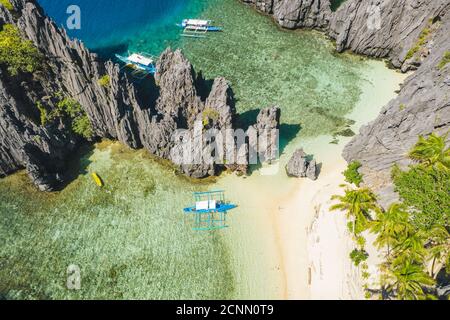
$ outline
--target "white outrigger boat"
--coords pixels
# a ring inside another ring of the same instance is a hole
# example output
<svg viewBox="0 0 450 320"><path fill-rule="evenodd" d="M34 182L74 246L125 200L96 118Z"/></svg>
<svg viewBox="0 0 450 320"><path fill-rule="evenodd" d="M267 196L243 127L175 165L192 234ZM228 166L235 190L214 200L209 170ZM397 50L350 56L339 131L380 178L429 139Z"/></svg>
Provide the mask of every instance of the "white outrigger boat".
<svg viewBox="0 0 450 320"><path fill-rule="evenodd" d="M183 29L183 36L190 37L205 37L208 32L220 32L224 30L221 27L213 26L211 20L188 19L184 19L181 23L176 25Z"/></svg>
<svg viewBox="0 0 450 320"><path fill-rule="evenodd" d="M138 77L143 78L149 75L154 75L156 72L155 58L149 55L141 53L134 53L126 57L116 54L116 58L125 63L125 66L134 69L132 75Z"/></svg>

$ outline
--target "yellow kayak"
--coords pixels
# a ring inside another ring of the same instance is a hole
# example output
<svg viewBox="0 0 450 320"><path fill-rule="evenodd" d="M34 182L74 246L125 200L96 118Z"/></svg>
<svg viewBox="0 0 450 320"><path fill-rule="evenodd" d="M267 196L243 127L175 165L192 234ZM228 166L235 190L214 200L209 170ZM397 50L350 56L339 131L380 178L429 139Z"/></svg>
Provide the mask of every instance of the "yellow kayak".
<svg viewBox="0 0 450 320"><path fill-rule="evenodd" d="M92 173L92 177L94 181L99 187L103 187L104 185L103 181L97 173Z"/></svg>

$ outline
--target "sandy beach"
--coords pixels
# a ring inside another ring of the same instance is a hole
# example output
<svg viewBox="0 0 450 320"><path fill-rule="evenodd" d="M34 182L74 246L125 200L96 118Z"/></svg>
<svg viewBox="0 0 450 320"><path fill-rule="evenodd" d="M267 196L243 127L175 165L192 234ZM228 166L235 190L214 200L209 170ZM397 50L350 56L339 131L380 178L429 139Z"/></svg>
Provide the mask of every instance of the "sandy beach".
<svg viewBox="0 0 450 320"><path fill-rule="evenodd" d="M329 144L333 140L331 136L322 136L312 139L302 140L298 138L290 143L281 157L277 175L267 176L257 172L244 179L232 175L222 178L219 184L226 189L229 197L237 201L241 206L230 218L231 228L225 232L225 238L229 244L238 285L236 289L238 298L252 297L258 299L364 299L364 294L358 270L350 263L349 254L354 247L348 231L345 215L337 212L330 212L331 200L333 195L342 193L341 185L345 182L342 173L348 166L341 153L351 138L341 138L338 144ZM356 132L364 125L376 118L382 107L392 99L406 75L389 70L379 61L367 61L368 67L359 103L349 118L357 121L352 129ZM287 178L284 168L293 152L301 146L308 153L313 154L322 166L318 180L298 179Z"/></svg>
<svg viewBox="0 0 450 320"><path fill-rule="evenodd" d="M278 232L282 245L282 253L288 285L287 292L287 299L312 299L316 300L339 299L364 299L363 285L360 275L360 270L351 263L349 255L354 248L354 243L348 230L345 213L331 212L329 208L333 205L331 196L344 193L341 186L345 181L342 173L348 165L341 155L345 145L349 142L349 138L341 139L338 145L326 144L332 137L322 137L308 142L308 152L313 152L322 164L322 170L318 181L302 180L298 185L296 191L286 199L287 205L280 210L272 212L277 218ZM387 72L381 62L370 61L371 68L366 77L367 81L364 86L360 101L350 117L356 122L353 128L356 133L364 125L375 119L382 107L395 97L395 92L407 76L396 72Z"/></svg>

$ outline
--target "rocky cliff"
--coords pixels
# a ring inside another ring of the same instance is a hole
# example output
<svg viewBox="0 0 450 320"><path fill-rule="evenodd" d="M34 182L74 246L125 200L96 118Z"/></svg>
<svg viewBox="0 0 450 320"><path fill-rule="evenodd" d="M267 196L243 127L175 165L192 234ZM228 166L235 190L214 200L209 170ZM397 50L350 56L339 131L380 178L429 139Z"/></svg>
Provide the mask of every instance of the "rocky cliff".
<svg viewBox="0 0 450 320"><path fill-rule="evenodd" d="M280 25L287 28L308 27L322 29L332 38L336 40L336 49L340 52L347 50L377 58L386 58L396 67L403 71L418 70L404 82L397 98L384 108L378 119L363 128L360 132L345 149L344 156L348 161L359 160L363 166L361 170L365 177L365 183L377 192L382 204L386 205L397 199L390 178L391 167L396 163L405 166L409 164L406 153L415 143L420 135L427 135L433 132L444 133L450 131L450 104L449 100L450 84L450 66L438 67L445 53L450 51L450 0L346 0L333 13L329 8L334 5L339 1L275 0L270 1L242 0L252 5L262 12L272 15ZM289 12L277 11L276 7L290 7ZM313 17L322 17L317 19L299 12L313 13Z"/></svg>
<svg viewBox="0 0 450 320"><path fill-rule="evenodd" d="M424 51L418 52L413 59L408 54L413 46L414 48L424 29L430 28L449 6L449 0L369 0L365 1L355 0L240 0L254 7L259 11L272 16L279 25L287 29L304 28L311 28L324 30L332 39L336 40L336 47L339 52L350 50L357 53L379 58L389 58L393 65L398 68L402 67L406 61L406 69L411 66L417 65L416 61Z"/></svg>
<svg viewBox="0 0 450 320"><path fill-rule="evenodd" d="M274 18L280 26L291 29L304 27L309 28L327 28L331 14L330 4L329 0L241 0L245 3L252 5L260 11L274 17Z"/></svg>
<svg viewBox="0 0 450 320"><path fill-rule="evenodd" d="M63 123L43 125L37 121L39 117L37 105L42 104L45 109L54 110L56 102L56 93L69 97L79 102L89 117L95 137L104 137L118 140L133 148L142 146L145 127L138 126L149 124L151 115L149 109L137 100L135 90L126 77L119 72L119 67L110 62L102 63L96 55L90 53L81 42L72 40L47 17L35 1L19 0L11 0L14 10L10 12L0 5L0 25L11 24L17 27L23 37L32 41L44 58L43 68L33 74L8 75L6 70L1 70L1 89L0 130L2 134L0 142L1 155L0 162L0 175L4 175L25 167L33 180L41 190L52 190L66 179L66 160L75 149L80 139ZM108 86L99 85L99 79L106 75L110 81Z"/></svg>
<svg viewBox="0 0 450 320"><path fill-rule="evenodd" d="M30 40L44 58L41 68L32 74L21 72L16 75L10 75L6 67L0 65L0 177L25 168L36 185L43 191L55 190L69 178L66 173L67 161L83 139L71 130L71 124L61 119L44 124L40 119L43 111L50 112L55 110L62 97L67 97L79 103L89 119L93 131L92 139L101 138L115 139L132 148L145 147L151 154L174 161L174 149L173 133L178 129L193 130L195 120L205 121L205 110L210 110L219 117L209 120L216 129L231 128L236 117L232 92L226 80L222 78L216 79L209 93L204 79L197 76L193 68L180 51L165 50L157 64L158 72L155 77L159 96L156 102L142 98L143 94L133 85L127 75L119 70L119 65L102 61L79 41L70 39L63 29L59 29L52 20L47 17L35 0L10 0L13 7L11 11L0 5L0 29L7 24L15 26L20 32L22 38ZM218 173L225 166L213 164L181 165L182 172L192 177L201 178ZM107 79L107 83L102 83L101 79Z"/></svg>
<svg viewBox="0 0 450 320"><path fill-rule="evenodd" d="M417 141L419 135L428 135L434 132L442 135L450 131L450 63L443 67L439 66L445 52L450 52L450 5L448 10L441 13L436 31L431 34L427 48L427 56L422 62L417 71L406 80L401 89L399 96L388 104L375 121L362 128L360 132L344 150L344 156L348 161L359 160L363 165L361 170L364 175L365 182L377 192L383 205L387 205L397 199L390 181L391 168L395 162L404 168L411 163L406 155Z"/></svg>

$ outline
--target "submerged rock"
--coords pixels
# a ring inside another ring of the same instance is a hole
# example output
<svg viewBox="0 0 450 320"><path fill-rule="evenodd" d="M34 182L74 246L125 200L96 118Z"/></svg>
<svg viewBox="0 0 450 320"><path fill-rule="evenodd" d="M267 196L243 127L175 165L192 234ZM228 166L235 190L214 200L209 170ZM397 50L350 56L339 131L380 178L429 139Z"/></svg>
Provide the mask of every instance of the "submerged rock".
<svg viewBox="0 0 450 320"><path fill-rule="evenodd" d="M308 156L303 149L297 149L294 153L287 165L286 170L287 174L291 177L304 178L308 178L312 180L317 180L318 176L318 171L317 164L316 160L308 160Z"/></svg>

